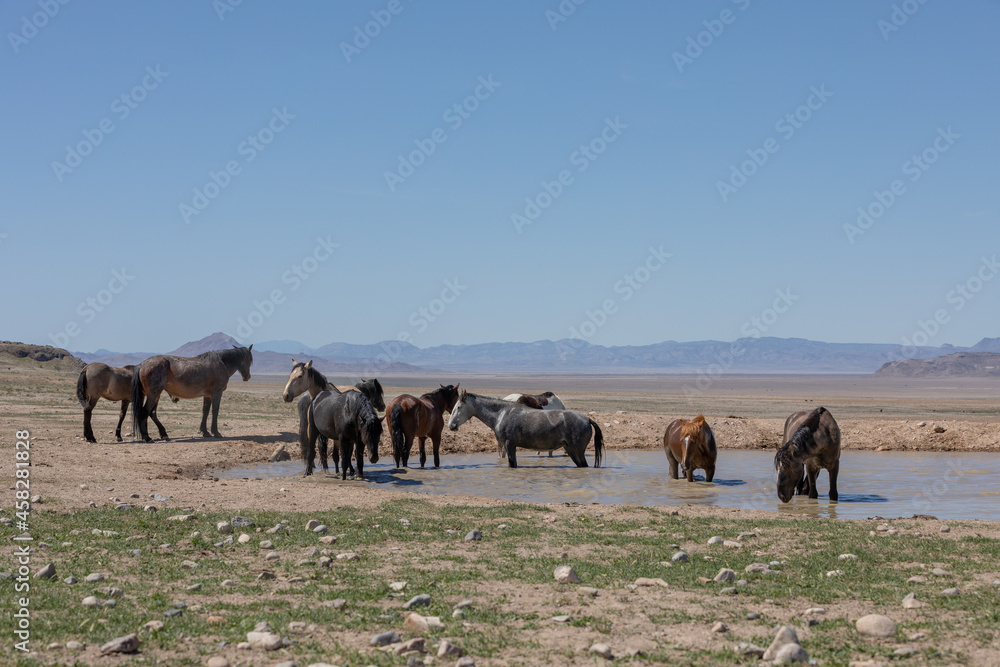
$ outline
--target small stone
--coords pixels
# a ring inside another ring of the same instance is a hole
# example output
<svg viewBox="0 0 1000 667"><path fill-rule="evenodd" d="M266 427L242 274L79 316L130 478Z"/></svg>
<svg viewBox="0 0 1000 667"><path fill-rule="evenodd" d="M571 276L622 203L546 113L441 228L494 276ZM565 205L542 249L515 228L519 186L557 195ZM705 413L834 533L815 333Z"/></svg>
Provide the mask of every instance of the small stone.
<svg viewBox="0 0 1000 667"><path fill-rule="evenodd" d="M143 508L144 511L149 512L154 512L158 511L158 507L151 505L145 505Z"/></svg>
<svg viewBox="0 0 1000 667"><path fill-rule="evenodd" d="M107 599L103 604L103 606L108 607L115 607L117 604L117 600L113 599Z"/></svg>
<svg viewBox="0 0 1000 667"><path fill-rule="evenodd" d="M230 520L230 524L235 528L249 528L255 526L254 522L248 518L241 516L233 516Z"/></svg>
<svg viewBox="0 0 1000 667"><path fill-rule="evenodd" d="M86 646L80 642L75 640L67 641L65 646L67 650L71 650L78 651L83 650Z"/></svg>
<svg viewBox="0 0 1000 667"><path fill-rule="evenodd" d="M764 654L766 650L765 648L757 646L750 643L742 642L735 647L736 654L761 658Z"/></svg>
<svg viewBox="0 0 1000 667"><path fill-rule="evenodd" d="M65 584L72 585L77 583L77 579L73 576L69 576L63 580Z"/></svg>
<svg viewBox="0 0 1000 667"><path fill-rule="evenodd" d="M903 608L908 609L914 609L924 607L925 603L918 601L915 597L915 593L910 593L903 598L902 603Z"/></svg>
<svg viewBox="0 0 1000 667"><path fill-rule="evenodd" d="M138 637L135 633L113 639L100 647L101 654L120 653L126 654L135 652L141 644Z"/></svg>
<svg viewBox="0 0 1000 667"><path fill-rule="evenodd" d="M257 581L275 580L276 576L273 572L267 571L263 571L257 577Z"/></svg>
<svg viewBox="0 0 1000 667"><path fill-rule="evenodd" d="M943 533L949 533L951 529L950 530L950 526L946 525L942 525L940 528L940 532Z"/></svg>
<svg viewBox="0 0 1000 667"><path fill-rule="evenodd" d="M416 634L424 634L430 631L430 626L426 618L418 613L412 612L404 620L403 625L403 629Z"/></svg>
<svg viewBox="0 0 1000 667"><path fill-rule="evenodd" d="M245 533L241 533L237 539L237 543L244 544L250 542L251 538L249 534Z"/></svg>
<svg viewBox="0 0 1000 667"><path fill-rule="evenodd" d="M826 574L827 577L835 577L840 576L844 574L844 571L838 569L836 570L828 571Z"/></svg>
<svg viewBox="0 0 1000 667"><path fill-rule="evenodd" d="M590 587L580 587L576 590L581 593L596 597L599 593L598 589Z"/></svg>
<svg viewBox="0 0 1000 667"><path fill-rule="evenodd" d="M555 580L559 583L579 583L582 581L573 568L567 565L563 565L555 568L554 575Z"/></svg>
<svg viewBox="0 0 1000 667"><path fill-rule="evenodd" d="M749 612L745 617L746 620L756 620L761 618L760 614L756 612Z"/></svg>
<svg viewBox="0 0 1000 667"><path fill-rule="evenodd" d="M188 560L184 560L181 564L181 568L188 569L194 569L198 568L198 564L196 562Z"/></svg>
<svg viewBox="0 0 1000 667"><path fill-rule="evenodd" d="M666 588L670 585L661 578L650 578L640 577L635 580L635 585L641 587L653 587L657 586Z"/></svg>
<svg viewBox="0 0 1000 667"><path fill-rule="evenodd" d="M946 430L946 428L939 425L935 425L932 430L936 433L944 433Z"/></svg>
<svg viewBox="0 0 1000 667"><path fill-rule="evenodd" d="M280 559L280 555L276 552L274 551L270 551L265 555L265 559L271 561Z"/></svg>
<svg viewBox="0 0 1000 667"><path fill-rule="evenodd" d="M926 634L922 632L917 632L909 635L909 641L921 641L926 639Z"/></svg>
<svg viewBox="0 0 1000 667"><path fill-rule="evenodd" d="M227 580L223 580L220 584L221 587L235 587L237 586L237 582L233 580L229 579L225 579Z"/></svg>
<svg viewBox="0 0 1000 667"><path fill-rule="evenodd" d="M359 558L358 554L350 552L343 553L337 554L336 559L339 560L358 560Z"/></svg>
<svg viewBox="0 0 1000 667"><path fill-rule="evenodd" d="M907 583L926 583L927 579L921 575L914 575L907 580Z"/></svg>
<svg viewBox="0 0 1000 667"><path fill-rule="evenodd" d="M343 609L346 605L346 599L340 598L329 601L329 606L335 609Z"/></svg>
<svg viewBox="0 0 1000 667"><path fill-rule="evenodd" d="M191 535L191 540L193 541L199 539L202 535L200 531L194 531Z"/></svg>
<svg viewBox="0 0 1000 667"><path fill-rule="evenodd" d="M780 650L787 645L801 646L800 645L797 635L794 629L788 626L781 626L778 630L774 639L771 644L763 654L762 659L766 661L775 661Z"/></svg>
<svg viewBox="0 0 1000 667"><path fill-rule="evenodd" d="M719 592L720 595L735 595L738 593L737 588L733 587L724 587Z"/></svg>
<svg viewBox="0 0 1000 667"><path fill-rule="evenodd" d="M758 574L767 574L772 572L771 568L767 564L761 563L752 563L746 567L744 572L751 574L757 573Z"/></svg>
<svg viewBox="0 0 1000 667"><path fill-rule="evenodd" d="M273 548L273 544L271 540L264 540L259 543L260 549L264 550L268 550Z"/></svg>
<svg viewBox="0 0 1000 667"><path fill-rule="evenodd" d="M321 567L330 567L333 561L334 560L327 556L321 556L318 561L318 565Z"/></svg>
<svg viewBox="0 0 1000 667"><path fill-rule="evenodd" d="M420 594L413 597L407 602L403 606L404 609L408 610L415 607L422 606L429 606L431 600L431 596L427 594Z"/></svg>
<svg viewBox="0 0 1000 667"><path fill-rule="evenodd" d="M313 531L317 526L321 525L319 521L314 519L307 520L305 527L305 531Z"/></svg>
<svg viewBox="0 0 1000 667"><path fill-rule="evenodd" d="M136 557L140 556L142 552L142 549L132 549L134 550L129 550L129 554Z"/></svg>
<svg viewBox="0 0 1000 667"><path fill-rule="evenodd" d="M211 615L207 617L206 622L211 625L222 624L228 623L226 617L216 615Z"/></svg>
<svg viewBox="0 0 1000 667"><path fill-rule="evenodd" d="M459 619L464 617L465 615L465 610L461 609L454 609L452 613L452 618L455 619Z"/></svg>
<svg viewBox="0 0 1000 667"><path fill-rule="evenodd" d="M56 573L56 569L53 563L49 563L39 570L34 574L34 578L39 579L50 579L54 577Z"/></svg>
<svg viewBox="0 0 1000 667"><path fill-rule="evenodd" d="M734 581L736 578L736 574L734 570L727 568L721 568L714 578L714 582L723 583Z"/></svg>
<svg viewBox="0 0 1000 667"><path fill-rule="evenodd" d="M86 484L80 484L79 487L82 490L88 490L89 488L90 487Z"/></svg>
<svg viewBox="0 0 1000 667"><path fill-rule="evenodd" d="M804 662L808 662L809 658L807 653L801 645L795 644L786 644L779 649L776 653L774 659L775 664L784 664Z"/></svg>
<svg viewBox="0 0 1000 667"><path fill-rule="evenodd" d="M856 622L856 626L857 630L861 635L886 638L895 636L897 632L897 627L895 622L890 618L886 616L877 614L871 614L859 618Z"/></svg>
<svg viewBox="0 0 1000 667"><path fill-rule="evenodd" d="M713 624L711 631L714 633L725 633L729 631L728 627L725 623L720 621Z"/></svg>
<svg viewBox="0 0 1000 667"><path fill-rule="evenodd" d="M942 591L941 595L948 596L956 596L960 595L960 591L957 587L952 587L946 589Z"/></svg>
<svg viewBox="0 0 1000 667"><path fill-rule="evenodd" d="M93 596L87 596L81 602L82 606L87 607L99 607L100 603L97 597Z"/></svg>
<svg viewBox="0 0 1000 667"><path fill-rule="evenodd" d="M553 616L551 620L557 623L565 623L569 621L571 617L568 615L560 615L556 616Z"/></svg>
<svg viewBox="0 0 1000 667"><path fill-rule="evenodd" d="M279 649L282 645L282 639L280 635L270 632L251 631L247 633L247 642L250 644L251 648L260 649L267 651L273 651Z"/></svg>
<svg viewBox="0 0 1000 667"><path fill-rule="evenodd" d="M321 524L313 528L312 532L318 534L324 534L328 532L328 526Z"/></svg>
<svg viewBox="0 0 1000 667"><path fill-rule="evenodd" d="M601 643L595 643L590 647L588 652L599 656L607 660L612 660L614 656L611 649L607 644Z"/></svg>
<svg viewBox="0 0 1000 667"><path fill-rule="evenodd" d="M718 536L712 536L714 537L710 537L707 543L710 545L721 544L724 542L723 538L722 538Z"/></svg>
<svg viewBox="0 0 1000 667"><path fill-rule="evenodd" d="M166 520L184 522L188 521L192 521L196 518L194 514L180 514L171 516Z"/></svg>
<svg viewBox="0 0 1000 667"><path fill-rule="evenodd" d="M839 560L844 561L850 560L854 561L858 560L858 556L852 553L846 553L839 556L838 557Z"/></svg>
<svg viewBox="0 0 1000 667"><path fill-rule="evenodd" d="M674 554L671 558L671 562L687 562L690 560L688 554L682 551L678 551L678 552Z"/></svg>
<svg viewBox="0 0 1000 667"><path fill-rule="evenodd" d="M391 582L389 585L390 589L397 592L404 590L407 586L407 582L403 581L398 581L396 582Z"/></svg>
<svg viewBox="0 0 1000 667"><path fill-rule="evenodd" d="M474 659L470 656L459 657L455 664L455 667L475 667L476 664Z"/></svg>
<svg viewBox="0 0 1000 667"><path fill-rule="evenodd" d="M932 573L936 576L950 576L951 574L950 572L941 568L936 567L932 569Z"/></svg>
<svg viewBox="0 0 1000 667"><path fill-rule="evenodd" d="M104 575L101 573L92 573L87 575L85 579L86 583L95 583L100 582L104 580Z"/></svg>
<svg viewBox="0 0 1000 667"><path fill-rule="evenodd" d="M217 523L217 532L224 534L231 534L233 531L232 525L228 522L222 521Z"/></svg>
<svg viewBox="0 0 1000 667"><path fill-rule="evenodd" d="M169 618L182 615L183 611L184 610L175 608L176 609L170 609L164 612L164 616Z"/></svg>
<svg viewBox="0 0 1000 667"><path fill-rule="evenodd" d="M464 536L464 541L468 542L473 541L480 541L482 538L482 532L478 529L474 529Z"/></svg>
<svg viewBox="0 0 1000 667"><path fill-rule="evenodd" d="M154 632L164 628L165 625L163 621L157 620L152 620L143 625L143 630L150 632Z"/></svg>
<svg viewBox="0 0 1000 667"><path fill-rule="evenodd" d="M328 545L336 543L337 537L328 535L319 539L319 542Z"/></svg>
<svg viewBox="0 0 1000 667"><path fill-rule="evenodd" d="M737 540L744 541L744 540L757 537L757 533L752 531L748 531L746 532L742 532L737 535Z"/></svg>
<svg viewBox="0 0 1000 667"><path fill-rule="evenodd" d="M230 661L224 657L219 656L215 656L210 658L207 662L207 667L230 667Z"/></svg>
<svg viewBox="0 0 1000 667"><path fill-rule="evenodd" d="M895 650L894 655L905 657L911 656L917 653L917 649L910 647L903 647Z"/></svg>
<svg viewBox="0 0 1000 667"><path fill-rule="evenodd" d="M306 622L300 621L293 621L288 624L288 631L291 633L302 633L306 631L308 626Z"/></svg>
<svg viewBox="0 0 1000 667"><path fill-rule="evenodd" d="M740 548L743 546L741 542L729 540L725 540L723 543L723 546L731 548Z"/></svg>
<svg viewBox="0 0 1000 667"><path fill-rule="evenodd" d="M474 605L474 601L470 599L464 599L454 606L455 609L464 609L472 607Z"/></svg>
<svg viewBox="0 0 1000 667"><path fill-rule="evenodd" d="M439 658L449 658L447 657L457 658L462 657L463 653L462 649L448 640L446 639L442 639L438 647L437 656Z"/></svg>
<svg viewBox="0 0 1000 667"><path fill-rule="evenodd" d="M875 529L879 532L885 532L889 530L889 526L886 524L881 524Z"/></svg>
<svg viewBox="0 0 1000 667"><path fill-rule="evenodd" d="M826 608L815 607L805 610L804 615L808 616L811 615L822 615L827 613Z"/></svg>

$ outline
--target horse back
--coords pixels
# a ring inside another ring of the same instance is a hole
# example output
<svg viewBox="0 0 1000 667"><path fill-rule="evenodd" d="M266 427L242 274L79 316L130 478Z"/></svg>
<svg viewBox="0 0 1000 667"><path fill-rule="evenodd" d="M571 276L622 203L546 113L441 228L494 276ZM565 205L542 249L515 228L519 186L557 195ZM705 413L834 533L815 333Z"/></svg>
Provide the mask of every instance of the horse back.
<svg viewBox="0 0 1000 667"><path fill-rule="evenodd" d="M783 444L788 442L801 427L808 427L817 446L812 458L816 458L826 467L839 460L841 445L841 435L839 426L830 412L824 408L820 407L812 411L801 411L791 414L786 421Z"/></svg>
<svg viewBox="0 0 1000 667"><path fill-rule="evenodd" d="M681 419L675 419L669 423L664 433L663 440L664 450L669 449L678 460L682 458L682 450L681 435L683 427L687 422L687 420Z"/></svg>

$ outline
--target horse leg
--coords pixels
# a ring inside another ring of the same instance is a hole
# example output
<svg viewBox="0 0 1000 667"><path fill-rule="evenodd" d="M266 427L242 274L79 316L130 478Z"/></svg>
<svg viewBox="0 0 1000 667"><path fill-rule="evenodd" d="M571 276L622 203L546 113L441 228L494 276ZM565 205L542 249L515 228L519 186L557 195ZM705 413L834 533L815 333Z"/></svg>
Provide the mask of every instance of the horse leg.
<svg viewBox="0 0 1000 667"><path fill-rule="evenodd" d="M156 412L160 395L158 394L150 398L146 401L146 411L149 416L157 427L159 433L159 437L163 440L169 440L166 430L159 420ZM145 432L142 434L148 438L148 433L144 427L143 431Z"/></svg>
<svg viewBox="0 0 1000 667"><path fill-rule="evenodd" d="M674 456L670 448L668 447L666 452L668 460L670 473L669 473L671 478L675 480L679 478L678 467L678 460Z"/></svg>
<svg viewBox="0 0 1000 667"><path fill-rule="evenodd" d="M716 466L712 465L705 468L706 482L712 482L714 478L715 468Z"/></svg>
<svg viewBox="0 0 1000 667"><path fill-rule="evenodd" d="M419 448L419 453L420 467L423 468L425 467L426 459L426 453L425 448L426 436L418 436Z"/></svg>
<svg viewBox="0 0 1000 667"><path fill-rule="evenodd" d="M85 440L92 443L97 443L96 438L93 432L91 422L93 409L98 401L90 399L87 406L84 410L84 434Z"/></svg>
<svg viewBox="0 0 1000 667"><path fill-rule="evenodd" d="M408 462L412 449L413 441L413 437L407 434L405 438L405 450L404 448L402 463L403 467L408 467Z"/></svg>
<svg viewBox="0 0 1000 667"><path fill-rule="evenodd" d="M441 438L441 432L439 431L436 435L434 434L431 435L433 449L434 467L439 469L440 465L440 458L439 453Z"/></svg>
<svg viewBox="0 0 1000 667"><path fill-rule="evenodd" d="M306 438L302 444L302 454L303 458L306 462L306 467L305 476L312 475L314 468L314 462L316 447L316 440L319 435L318 430L311 423L308 428L308 433Z"/></svg>
<svg viewBox="0 0 1000 667"><path fill-rule="evenodd" d="M807 467L807 473L808 495L809 499L818 499L817 479L820 468L816 467L814 468L810 467Z"/></svg>
<svg viewBox="0 0 1000 667"><path fill-rule="evenodd" d="M325 472L328 472L328 441L326 437L322 435L318 435L318 446L319 456L322 467ZM334 455L333 457L335 466L338 466L339 457L339 442L335 441L334 446ZM339 473L339 468L335 471Z"/></svg>
<svg viewBox="0 0 1000 667"><path fill-rule="evenodd" d="M129 403L129 399L123 399L121 402L121 407L119 420L115 432L116 438L118 442L122 442L121 431L121 427L126 415Z"/></svg>
<svg viewBox="0 0 1000 667"><path fill-rule="evenodd" d="M361 438L358 438L354 446L355 452L355 457L357 465L357 472L355 478L359 480L364 480L363 474L364 446Z"/></svg>
<svg viewBox="0 0 1000 667"><path fill-rule="evenodd" d="M207 421L212 402L212 398L208 396L203 397L203 412L200 425L200 432L203 437L210 437L210 434L207 429Z"/></svg>
<svg viewBox="0 0 1000 667"><path fill-rule="evenodd" d="M222 390L217 390L212 397L212 427L211 432L214 437L219 438L223 437L218 429L218 416L221 402Z"/></svg>
<svg viewBox="0 0 1000 667"><path fill-rule="evenodd" d="M832 502L837 502L839 497L837 486L837 481L839 470L839 459L835 464L828 469L830 481L830 485L829 500Z"/></svg>
<svg viewBox="0 0 1000 667"><path fill-rule="evenodd" d="M503 442L497 436L498 455L498 459L506 457L506 448Z"/></svg>
<svg viewBox="0 0 1000 667"><path fill-rule="evenodd" d="M516 449L515 445L511 440L507 440L505 444L508 462L510 468L517 468L516 455Z"/></svg>
<svg viewBox="0 0 1000 667"><path fill-rule="evenodd" d="M341 464L341 469L342 481L346 481L348 476L348 469L351 464L350 460L352 445L353 444L348 436L342 435L341 439L339 440Z"/></svg>

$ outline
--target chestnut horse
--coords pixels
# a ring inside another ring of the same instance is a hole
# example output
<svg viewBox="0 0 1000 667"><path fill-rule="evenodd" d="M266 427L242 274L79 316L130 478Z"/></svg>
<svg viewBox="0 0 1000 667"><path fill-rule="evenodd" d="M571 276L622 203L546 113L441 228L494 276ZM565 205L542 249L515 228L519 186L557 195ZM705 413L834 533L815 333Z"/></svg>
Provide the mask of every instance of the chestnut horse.
<svg viewBox="0 0 1000 667"><path fill-rule="evenodd" d="M115 433L118 442L122 442L121 429L130 401L131 383L134 366L114 367L98 362L87 365L82 369L78 378L76 394L79 401L84 410L84 437L88 442L97 443L91 424L92 411L101 398L108 400L121 402L120 414ZM177 398L171 396L172 401L177 402Z"/></svg>
<svg viewBox="0 0 1000 667"><path fill-rule="evenodd" d="M794 413L786 420L784 432L784 443L775 454L774 463L777 474L777 495L783 503L789 502L796 492L812 499L818 499L816 481L820 469L825 469L829 472L830 484L829 500L833 502L838 500L837 482L839 467L841 435L838 425L830 412L823 407L818 407L810 412L802 411Z"/></svg>
<svg viewBox="0 0 1000 667"><path fill-rule="evenodd" d="M426 460L425 442L427 437L431 438L433 447L434 467L440 467L439 451L442 431L444 426L443 412L453 410L458 397L458 385L440 385L439 389L424 394L418 398L407 394L402 394L391 401L386 410L387 427L391 434L395 464L399 468L407 466L412 447L414 437L419 438L420 467L424 468Z"/></svg>
<svg viewBox="0 0 1000 667"><path fill-rule="evenodd" d="M230 377L238 371L244 381L249 381L252 361L252 345L248 348L235 346L231 349L206 352L195 357L183 357L159 355L148 358L134 368L131 384L131 401L133 405L133 437L140 436L145 442L151 442L147 426L147 417L153 418L162 439L168 439L166 431L155 414L161 392L165 391L172 397L188 399L203 397L203 413L200 426L201 434L205 437L222 437L218 430L218 414L222 394L227 387ZM210 407L212 411L211 435L207 428L207 418Z"/></svg>
<svg viewBox="0 0 1000 667"><path fill-rule="evenodd" d="M717 448L713 432L702 414L691 420L676 419L668 425L663 438L664 447L670 468L670 476L674 479L678 479L678 464L689 482L694 481L693 471L698 468L704 469L707 482L713 482L717 456Z"/></svg>
<svg viewBox="0 0 1000 667"><path fill-rule="evenodd" d="M561 400L552 392L548 391L543 393L534 395L517 393L511 394L503 398L503 400L519 403L528 407L546 410L562 410L566 409Z"/></svg>

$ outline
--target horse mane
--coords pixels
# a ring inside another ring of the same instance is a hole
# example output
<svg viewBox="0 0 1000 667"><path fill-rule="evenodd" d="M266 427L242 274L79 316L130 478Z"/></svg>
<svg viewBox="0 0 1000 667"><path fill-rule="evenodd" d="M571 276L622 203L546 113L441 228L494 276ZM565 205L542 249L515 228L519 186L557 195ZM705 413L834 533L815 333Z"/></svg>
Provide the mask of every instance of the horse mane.
<svg viewBox="0 0 1000 667"><path fill-rule="evenodd" d="M309 377L323 389L327 389L330 384L325 376L313 366L310 366L307 370ZM296 366L300 365L304 366L305 362L298 362Z"/></svg>
<svg viewBox="0 0 1000 667"><path fill-rule="evenodd" d="M382 434L381 418L378 417L377 413L369 400L361 393L357 391L357 398L349 399L358 402L357 415L362 423L358 425L359 430L363 430L366 438L369 442L377 443Z"/></svg>
<svg viewBox="0 0 1000 667"><path fill-rule="evenodd" d="M703 415L699 415L683 424L681 428L681 438L689 437L700 440L705 437L705 430L707 427L706 421Z"/></svg>
<svg viewBox="0 0 1000 667"><path fill-rule="evenodd" d="M216 358L225 363L233 361L239 362L243 360L248 352L248 348L232 348L208 351L197 356L196 358Z"/></svg>
<svg viewBox="0 0 1000 667"><path fill-rule="evenodd" d="M122 367L123 370L130 371L134 371L135 365L130 364Z"/></svg>
<svg viewBox="0 0 1000 667"><path fill-rule="evenodd" d="M817 446L813 435L814 429L806 424L802 424L793 434L786 443L779 448L775 455L775 467L778 468L780 464L793 462L802 458L810 451ZM823 414L820 412L814 411L814 414ZM817 409L825 411L822 407ZM811 414L810 419L814 416Z"/></svg>
<svg viewBox="0 0 1000 667"><path fill-rule="evenodd" d="M516 403L524 405L531 408L538 409L542 409L543 406L539 400L535 396L523 394L517 399Z"/></svg>

